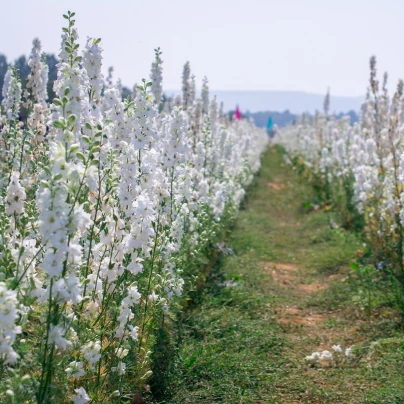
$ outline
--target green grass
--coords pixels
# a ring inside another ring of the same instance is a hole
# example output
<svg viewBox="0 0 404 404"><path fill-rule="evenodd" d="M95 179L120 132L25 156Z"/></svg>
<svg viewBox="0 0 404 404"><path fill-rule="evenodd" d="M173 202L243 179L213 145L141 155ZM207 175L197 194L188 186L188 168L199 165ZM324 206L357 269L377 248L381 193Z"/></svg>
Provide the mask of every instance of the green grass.
<svg viewBox="0 0 404 404"><path fill-rule="evenodd" d="M212 270L206 286L194 299L194 303L184 314L175 362L167 376L165 403L286 403L375 403L404 403L404 340L401 326L393 309L386 305L375 310L370 319L366 317L361 307L353 302L358 285L349 280L352 274L349 266L361 244L357 236L329 226L330 213L305 209L315 197L311 186L303 182L283 161L281 150L270 149L264 156L260 173L250 191L225 245L234 249L236 256L221 257ZM348 365L310 368L304 361L305 356L318 349L330 349L333 344L358 347L355 362ZM271 263L294 265L290 277L278 278L267 267ZM300 321L308 316L318 318L314 325L309 325ZM288 310L294 310L300 314L288 316ZM323 289L315 290L315 285L324 285Z"/></svg>

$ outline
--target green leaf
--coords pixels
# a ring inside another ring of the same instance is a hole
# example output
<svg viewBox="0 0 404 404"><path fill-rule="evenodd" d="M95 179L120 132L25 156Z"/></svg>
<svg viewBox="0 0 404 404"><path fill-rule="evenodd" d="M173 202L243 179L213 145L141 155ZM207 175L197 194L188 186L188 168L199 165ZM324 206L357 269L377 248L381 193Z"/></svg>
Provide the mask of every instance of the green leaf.
<svg viewBox="0 0 404 404"><path fill-rule="evenodd" d="M68 122L68 125L72 125L73 124L76 122L76 116L74 114L70 114L72 115L69 115L67 122Z"/></svg>
<svg viewBox="0 0 404 404"><path fill-rule="evenodd" d="M58 120L59 121L54 121L53 124L54 127L60 129L64 129L65 127L64 123Z"/></svg>
<svg viewBox="0 0 404 404"><path fill-rule="evenodd" d="M84 154L80 152L77 152L76 155L77 158L82 161L85 162L86 159L85 158Z"/></svg>
<svg viewBox="0 0 404 404"><path fill-rule="evenodd" d="M72 145L70 149L70 153L74 154L75 153L81 148L77 145Z"/></svg>
<svg viewBox="0 0 404 404"><path fill-rule="evenodd" d="M358 263L356 262L351 262L350 264L350 268L356 271L358 271L360 268Z"/></svg>

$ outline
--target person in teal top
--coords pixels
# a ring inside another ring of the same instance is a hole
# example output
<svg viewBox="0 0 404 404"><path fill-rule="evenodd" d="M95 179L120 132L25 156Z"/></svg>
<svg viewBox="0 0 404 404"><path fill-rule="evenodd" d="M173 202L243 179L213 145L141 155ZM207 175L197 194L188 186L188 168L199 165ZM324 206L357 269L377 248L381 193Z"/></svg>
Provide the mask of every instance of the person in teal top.
<svg viewBox="0 0 404 404"><path fill-rule="evenodd" d="M273 121L272 116L269 116L267 124L267 126L266 130L268 135L272 138L274 137L275 133L273 126Z"/></svg>

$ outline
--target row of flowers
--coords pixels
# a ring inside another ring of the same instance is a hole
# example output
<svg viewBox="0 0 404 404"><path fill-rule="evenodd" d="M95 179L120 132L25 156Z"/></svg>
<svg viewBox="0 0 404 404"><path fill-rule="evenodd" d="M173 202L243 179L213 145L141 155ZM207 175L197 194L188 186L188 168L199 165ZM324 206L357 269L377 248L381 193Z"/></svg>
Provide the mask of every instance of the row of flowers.
<svg viewBox="0 0 404 404"><path fill-rule="evenodd" d="M29 63L31 70L24 92L17 71L10 67L4 79L0 142L0 394L11 402L107 402L118 399L128 402L140 393L151 374L151 361L156 332L176 312L182 294L191 288L203 255L235 212L260 164L260 156L267 144L267 135L246 120L229 122L214 99L210 100L207 79L203 82L201 98L196 98L195 82L187 62L182 77L183 94L162 105L162 53L157 49L150 78L135 88L132 98L122 101L120 85L104 80L102 73L102 48L100 39L88 39L84 50L80 52L73 12L65 16L67 25L63 30L57 77L54 88L57 97L49 105L46 92L48 70L39 40L34 40ZM21 107L28 109L28 119L24 122L19 119Z"/></svg>
<svg viewBox="0 0 404 404"><path fill-rule="evenodd" d="M366 99L361 108L360 121L352 125L348 117L337 119L328 113L329 105L329 95L324 102L324 113L317 113L314 117L302 116L298 123L288 127L278 133L277 142L286 148L286 160L294 164L296 168L310 177L322 195L322 201L339 213L339 224L345 227L360 231L366 241L367 251L365 252L380 273L374 281L382 281L378 288L389 287L403 308L404 276L404 111L403 83L400 79L394 94L390 96L387 87L387 74L384 74L383 82L379 83L376 72L376 60L374 56L370 60L370 79Z"/></svg>

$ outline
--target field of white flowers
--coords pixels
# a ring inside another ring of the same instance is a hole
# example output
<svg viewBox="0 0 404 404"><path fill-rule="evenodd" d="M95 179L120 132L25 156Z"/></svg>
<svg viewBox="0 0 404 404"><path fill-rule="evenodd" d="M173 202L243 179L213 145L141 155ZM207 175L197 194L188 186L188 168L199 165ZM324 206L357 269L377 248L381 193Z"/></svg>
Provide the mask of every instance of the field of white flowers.
<svg viewBox="0 0 404 404"><path fill-rule="evenodd" d="M179 307L182 294L191 288L201 266L201 257L235 213L255 172L260 168L260 155L267 146L267 134L246 120L230 122L219 109L215 98L210 100L207 79L203 83L201 98L195 98L195 82L186 63L182 78L182 96L162 105L162 61L159 49L151 68L150 80L143 80L131 99L121 100L120 86L104 80L102 73L102 45L100 39L88 39L84 50L80 51L73 13L68 12L63 29L57 79L54 88L57 98L49 105L46 89L48 71L38 38L34 40L29 62L31 70L24 92L17 71L10 67L5 78L0 127L0 401L12 403L42 403L131 402L151 375L151 355L157 329L165 326ZM19 119L21 107L29 110L26 122Z"/></svg>
<svg viewBox="0 0 404 404"><path fill-rule="evenodd" d="M343 227L361 232L364 237L365 245L363 265L353 265L361 278L366 278L367 288L382 289L392 294L401 312L404 308L404 112L403 81L399 81L396 92L391 97L387 89L387 73L384 74L383 82L379 83L376 72L376 60L373 56L370 60L370 80L366 100L362 106L360 122L352 125L348 117L338 120L328 113L329 105L329 94L324 101L324 113L317 113L313 119L304 115L297 124L287 127L278 134L277 140L287 151L286 159L298 170L310 178L322 196L321 203L340 213L340 223Z"/></svg>

